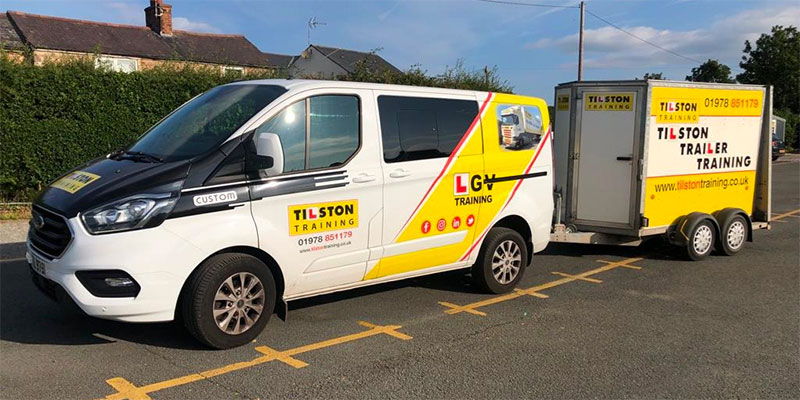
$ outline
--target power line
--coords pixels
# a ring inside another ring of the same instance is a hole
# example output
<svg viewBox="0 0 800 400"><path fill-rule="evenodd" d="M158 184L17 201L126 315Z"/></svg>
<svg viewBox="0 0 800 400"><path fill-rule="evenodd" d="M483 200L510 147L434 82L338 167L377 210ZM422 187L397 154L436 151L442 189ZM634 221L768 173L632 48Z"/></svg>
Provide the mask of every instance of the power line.
<svg viewBox="0 0 800 400"><path fill-rule="evenodd" d="M622 28L611 22L588 10L585 10L585 12L593 16L601 21L618 30L636 39L675 56L697 63L702 64L703 62L680 54L674 51L667 49L656 44L652 42L638 36Z"/></svg>
<svg viewBox="0 0 800 400"><path fill-rule="evenodd" d="M501 4L514 5L534 7L548 8L552 8L573 9L578 8L578 6L569 6L546 4L531 3L499 0L476 0L481 2Z"/></svg>

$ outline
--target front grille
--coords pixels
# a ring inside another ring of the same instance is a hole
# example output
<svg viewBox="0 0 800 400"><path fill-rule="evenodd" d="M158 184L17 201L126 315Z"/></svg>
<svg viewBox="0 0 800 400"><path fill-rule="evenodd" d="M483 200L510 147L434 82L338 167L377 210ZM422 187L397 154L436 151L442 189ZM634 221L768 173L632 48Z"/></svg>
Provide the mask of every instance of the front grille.
<svg viewBox="0 0 800 400"><path fill-rule="evenodd" d="M54 258L60 257L67 247L72 239L72 234L65 219L59 215L44 209L40 207L34 206L32 210L32 217L30 222L29 235L30 242L33 247L44 255Z"/></svg>

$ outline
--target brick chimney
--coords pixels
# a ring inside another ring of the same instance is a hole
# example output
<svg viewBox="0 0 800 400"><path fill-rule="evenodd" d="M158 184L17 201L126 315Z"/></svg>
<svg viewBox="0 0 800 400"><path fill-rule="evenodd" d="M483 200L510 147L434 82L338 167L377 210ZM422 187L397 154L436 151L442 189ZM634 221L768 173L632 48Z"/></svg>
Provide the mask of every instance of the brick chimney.
<svg viewBox="0 0 800 400"><path fill-rule="evenodd" d="M171 12L172 6L163 3L163 0L150 0L150 6L144 9L146 18L146 26L148 27L156 33L163 36L170 36L173 34L172 25L172 16Z"/></svg>

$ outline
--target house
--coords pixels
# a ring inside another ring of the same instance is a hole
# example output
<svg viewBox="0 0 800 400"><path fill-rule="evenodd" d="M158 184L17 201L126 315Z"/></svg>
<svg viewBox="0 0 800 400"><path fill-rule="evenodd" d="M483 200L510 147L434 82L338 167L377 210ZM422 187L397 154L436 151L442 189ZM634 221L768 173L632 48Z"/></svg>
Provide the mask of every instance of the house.
<svg viewBox="0 0 800 400"><path fill-rule="evenodd" d="M262 52L242 35L200 33L174 30L172 24L172 7L161 0L150 0L150 6L144 9L146 26L122 25L29 14L15 11L8 11L0 16L0 46L15 59L25 59L36 65L52 60L93 55L98 55L95 62L115 70L128 72L151 68L168 61L177 61L219 68L222 73L229 72L247 74L254 70L275 70L288 68L294 57L286 55L266 53Z"/></svg>
<svg viewBox="0 0 800 400"><path fill-rule="evenodd" d="M399 74L400 70L376 54L310 44L292 63L289 70L290 75L297 77L334 78L338 76L354 73L360 65L374 73L379 74L387 72Z"/></svg>
<svg viewBox="0 0 800 400"><path fill-rule="evenodd" d="M145 26L113 24L30 14L14 11L8 11L0 15L0 48L14 60L40 65L46 62L78 57L95 56L95 65L107 67L116 71L129 72L148 69L167 62L182 62L219 68L221 73L249 74L254 71L287 70L294 77L317 77L332 78L354 72L358 65L364 65L375 73L386 71L399 72L397 68L375 54L310 44L300 57L262 52L242 35L199 33L172 29L172 6L160 0L150 0L150 5L144 9Z"/></svg>

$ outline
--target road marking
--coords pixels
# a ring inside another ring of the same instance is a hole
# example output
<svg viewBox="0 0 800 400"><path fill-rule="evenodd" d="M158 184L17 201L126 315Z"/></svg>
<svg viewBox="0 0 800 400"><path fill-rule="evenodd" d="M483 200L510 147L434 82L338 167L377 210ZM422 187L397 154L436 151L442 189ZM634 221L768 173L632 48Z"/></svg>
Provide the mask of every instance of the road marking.
<svg viewBox="0 0 800 400"><path fill-rule="evenodd" d="M121 377L110 378L106 382L118 392L105 396L104 400L151 400L148 394L165 389L215 377L221 375L273 361L279 361L295 368L302 368L309 365L292 357L296 355L382 334L394 337L401 340L409 340L413 337L397 331L403 326L397 325L389 325L381 326L359 320L358 324L369 329L363 331L307 345L283 351L278 351L266 346L259 346L254 349L263 355L262 356L246 361L231 364L221 367L143 386L138 387Z"/></svg>
<svg viewBox="0 0 800 400"><path fill-rule="evenodd" d="M602 280L591 278L583 277L575 275L572 275L561 272L551 272L552 274L564 277L571 278L578 280L580 280L592 283L602 283Z"/></svg>
<svg viewBox="0 0 800 400"><path fill-rule="evenodd" d="M800 208L795 210L784 213L783 214L775 215L771 218L773 222L790 216L797 216L794 214L796 214L800 213Z"/></svg>
<svg viewBox="0 0 800 400"><path fill-rule="evenodd" d="M5 259L0 260L0 263L8 263L22 261L27 259L24 257L19 257L21 258Z"/></svg>
<svg viewBox="0 0 800 400"><path fill-rule="evenodd" d="M629 263L640 261L644 257L637 257L614 262L602 260L596 260L607 265L575 275L570 275L558 272L553 272L554 275L565 276L563 278L526 289L517 289L513 292L464 305L458 305L447 302L439 302L439 304L447 308L444 312L447 314L456 314L464 312L485 317L486 313L477 309L528 295L543 299L549 297L539 292L544 290L579 280L600 283L600 279L593 279L588 277L617 268L627 268L637 270L642 268Z"/></svg>

